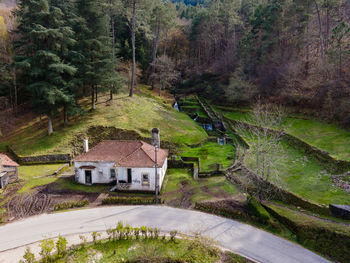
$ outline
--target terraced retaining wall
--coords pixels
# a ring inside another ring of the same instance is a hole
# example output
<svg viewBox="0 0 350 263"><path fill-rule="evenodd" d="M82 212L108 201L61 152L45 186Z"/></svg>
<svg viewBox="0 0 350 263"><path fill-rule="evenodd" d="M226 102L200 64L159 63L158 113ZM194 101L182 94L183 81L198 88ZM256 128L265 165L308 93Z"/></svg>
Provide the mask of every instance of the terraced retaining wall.
<svg viewBox="0 0 350 263"><path fill-rule="evenodd" d="M17 162L22 165L28 165L45 164L49 164L66 163L71 162L72 158L70 154L54 154L50 155L30 156L21 156L16 153L9 145L7 148L8 152L12 155Z"/></svg>
<svg viewBox="0 0 350 263"><path fill-rule="evenodd" d="M298 206L304 209L318 214L323 215L329 216L330 215L330 211L328 207L310 202L296 195L269 182L262 181L262 182L269 190L273 196L273 199L276 200L282 201L289 204L296 206ZM242 164L241 169L242 173L246 175L253 180L256 180L257 176L256 177L255 173L250 170L243 165Z"/></svg>
<svg viewBox="0 0 350 263"><path fill-rule="evenodd" d="M312 146L296 137L286 133L283 134L283 139L287 141L291 145L298 148L305 153L316 159L324 164L327 171L334 173L342 173L350 170L350 162L342 160L338 160L331 156L329 153ZM248 129L263 129L262 127L258 127L254 125L243 122L232 120L225 117L224 118L225 121L234 125L239 125L247 128ZM272 129L267 129L269 133L273 134L278 132ZM244 140L241 136L241 140L245 141Z"/></svg>
<svg viewBox="0 0 350 263"><path fill-rule="evenodd" d="M317 251L322 254L330 257L337 262L349 262L350 254L350 233L342 232L334 230L329 227L315 224L309 224L301 223L294 221L287 217L279 213L273 208L266 205L262 205L269 213L283 224L289 228L292 232L296 234L298 242Z"/></svg>

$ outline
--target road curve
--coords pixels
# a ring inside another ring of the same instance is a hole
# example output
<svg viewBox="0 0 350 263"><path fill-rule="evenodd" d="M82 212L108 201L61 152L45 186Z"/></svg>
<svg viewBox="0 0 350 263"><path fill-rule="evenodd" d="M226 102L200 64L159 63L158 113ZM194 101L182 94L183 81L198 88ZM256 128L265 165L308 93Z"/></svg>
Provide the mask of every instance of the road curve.
<svg viewBox="0 0 350 263"><path fill-rule="evenodd" d="M115 226L119 220L127 223L135 227L145 225L149 227L155 227L159 228L163 231L177 230L183 233L190 233L200 232L203 236L208 236L219 242L221 246L261 263L305 263L330 262L314 253L295 244L266 232L245 224L232 220L196 211L179 209L162 206L110 206L101 208L85 209L62 213L46 214L29 218L24 220L5 225L0 227L0 252L24 246L41 240L45 237L56 237L59 235L69 235L97 231L104 231Z"/></svg>

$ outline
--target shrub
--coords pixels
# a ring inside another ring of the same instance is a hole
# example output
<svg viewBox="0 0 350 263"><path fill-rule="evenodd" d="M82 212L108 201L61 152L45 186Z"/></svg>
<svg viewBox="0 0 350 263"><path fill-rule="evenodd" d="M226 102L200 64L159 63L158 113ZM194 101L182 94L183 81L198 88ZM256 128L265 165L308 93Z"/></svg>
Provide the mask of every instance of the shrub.
<svg viewBox="0 0 350 263"><path fill-rule="evenodd" d="M67 246L67 242L66 238L65 238L61 236L59 236L57 242L56 240L56 245L57 253L59 257L64 255L66 251Z"/></svg>
<svg viewBox="0 0 350 263"><path fill-rule="evenodd" d="M140 230L141 228L141 232L144 238L145 238L149 237L147 236L148 228L145 226L141 226Z"/></svg>
<svg viewBox="0 0 350 263"><path fill-rule="evenodd" d="M54 208L54 211L64 210L74 208L83 207L88 205L89 204L88 200L80 200L82 201L67 202L56 204Z"/></svg>
<svg viewBox="0 0 350 263"><path fill-rule="evenodd" d="M116 231L118 234L119 239L123 239L125 231L125 229L123 223L120 221L119 220L116 227Z"/></svg>
<svg viewBox="0 0 350 263"><path fill-rule="evenodd" d="M128 205L148 205L155 204L155 198L153 197L108 197L104 199L103 198L102 204L105 205L121 204Z"/></svg>
<svg viewBox="0 0 350 263"><path fill-rule="evenodd" d="M27 247L25 251L25 253L23 257L24 260L21 260L20 263L34 263L36 262L34 254L32 253L29 247Z"/></svg>
<svg viewBox="0 0 350 263"><path fill-rule="evenodd" d="M176 235L179 233L175 230L171 231L170 232L170 239L171 241L175 241Z"/></svg>
<svg viewBox="0 0 350 263"><path fill-rule="evenodd" d="M140 228L136 227L133 229L134 233L136 239L139 239L140 232Z"/></svg>
<svg viewBox="0 0 350 263"><path fill-rule="evenodd" d="M50 259L51 254L54 248L55 248L55 244L53 240L51 239L44 239L46 240L42 240L39 244L40 249L41 248L40 254L43 258L44 263L45 262L48 262Z"/></svg>

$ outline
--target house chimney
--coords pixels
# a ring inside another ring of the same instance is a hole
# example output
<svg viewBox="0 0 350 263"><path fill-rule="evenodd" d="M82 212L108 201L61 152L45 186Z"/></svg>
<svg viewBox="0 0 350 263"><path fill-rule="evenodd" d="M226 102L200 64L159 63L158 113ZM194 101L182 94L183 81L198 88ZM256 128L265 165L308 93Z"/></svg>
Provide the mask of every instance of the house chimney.
<svg viewBox="0 0 350 263"><path fill-rule="evenodd" d="M158 128L153 128L152 131L152 145L154 146L158 146L156 147L160 148L160 132Z"/></svg>
<svg viewBox="0 0 350 263"><path fill-rule="evenodd" d="M87 138L83 140L84 150L85 153L89 151L88 139Z"/></svg>

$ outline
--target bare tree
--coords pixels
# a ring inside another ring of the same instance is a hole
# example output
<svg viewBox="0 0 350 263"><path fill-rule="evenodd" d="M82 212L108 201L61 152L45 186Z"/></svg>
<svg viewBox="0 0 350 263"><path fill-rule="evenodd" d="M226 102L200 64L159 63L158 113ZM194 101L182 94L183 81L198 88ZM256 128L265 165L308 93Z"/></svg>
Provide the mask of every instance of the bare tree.
<svg viewBox="0 0 350 263"><path fill-rule="evenodd" d="M259 101L255 107L250 118L244 122L240 123L236 129L238 133L239 133L248 140L250 147L248 153L255 157L255 162L251 161L251 166L255 168L247 180L253 180L254 185L256 186L256 190L255 194L259 201L261 201L265 198L267 198L270 192L269 186L271 181L278 184L279 179L278 176L278 171L276 167L279 162L283 157L282 148L280 144L284 134L283 124L284 122L284 112L282 108L278 106L264 105Z"/></svg>

